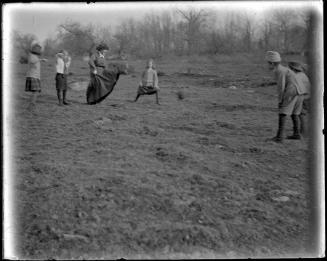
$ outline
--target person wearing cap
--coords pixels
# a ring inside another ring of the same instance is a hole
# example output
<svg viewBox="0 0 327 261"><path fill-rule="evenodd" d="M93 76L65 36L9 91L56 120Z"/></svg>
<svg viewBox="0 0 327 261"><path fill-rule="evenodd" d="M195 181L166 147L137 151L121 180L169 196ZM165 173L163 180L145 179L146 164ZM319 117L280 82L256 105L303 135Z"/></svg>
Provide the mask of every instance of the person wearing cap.
<svg viewBox="0 0 327 261"><path fill-rule="evenodd" d="M56 78L55 76L56 83L56 87L57 95L59 103L59 106L68 105L70 104L66 101L67 83L68 69L71 63L71 59L66 50L62 50L56 54Z"/></svg>
<svg viewBox="0 0 327 261"><path fill-rule="evenodd" d="M285 66L281 65L281 58L279 53L274 51L268 51L266 55L266 59L268 63L270 70L274 72L274 77L277 83L279 116L278 127L277 135L270 140L277 142L283 142L284 138L284 132L286 120L286 116L291 116L293 124L293 135L286 137L289 139L301 139L299 131L299 116L302 110L304 95L306 91L302 85L298 83L294 72Z"/></svg>
<svg viewBox="0 0 327 261"><path fill-rule="evenodd" d="M305 73L306 69L304 65L300 62L296 61L292 61L288 63L288 67L294 72L297 80L299 84L303 85L303 87L305 90L304 98L303 102L303 106L300 116L299 114L300 124L300 131L301 135L306 135L307 131L306 116L309 111L310 90L311 88L310 80L309 79Z"/></svg>
<svg viewBox="0 0 327 261"><path fill-rule="evenodd" d="M38 95L41 91L41 81L40 83L41 75L41 62L44 62L48 60L46 59L41 59L40 56L42 52L42 48L40 44L36 42L33 42L31 46L30 51L28 57L28 69L26 74L25 91L27 92L31 92L31 98L30 103L28 107L29 110L34 111L35 111L36 105L36 100Z"/></svg>
<svg viewBox="0 0 327 261"><path fill-rule="evenodd" d="M96 104L104 100L113 90L119 78L119 74L127 74L128 64L121 65L111 64L107 67L106 64L105 55L109 49L106 44L101 44L96 47L96 52L91 56L89 61L90 71L90 82L86 92L86 96L87 104L92 105Z"/></svg>
<svg viewBox="0 0 327 261"><path fill-rule="evenodd" d="M156 102L159 106L159 99L158 95L159 89L158 82L158 78L156 70L154 68L152 59L148 59L146 66L146 69L143 71L141 80L138 87L137 95L134 101L135 103L141 95L149 95L156 94Z"/></svg>
<svg viewBox="0 0 327 261"><path fill-rule="evenodd" d="M92 104L98 101L99 100L107 93L106 88L106 80L103 76L103 73L105 69L105 56L107 52L109 49L107 45L105 44L99 44L96 48L96 53L92 54L88 62L90 70L90 82L88 87L86 96L88 104Z"/></svg>
<svg viewBox="0 0 327 261"><path fill-rule="evenodd" d="M106 44L99 44L96 48L96 52L93 54L91 56L89 60L90 72L92 78L95 75L99 74L101 75L105 67L105 56L109 48Z"/></svg>

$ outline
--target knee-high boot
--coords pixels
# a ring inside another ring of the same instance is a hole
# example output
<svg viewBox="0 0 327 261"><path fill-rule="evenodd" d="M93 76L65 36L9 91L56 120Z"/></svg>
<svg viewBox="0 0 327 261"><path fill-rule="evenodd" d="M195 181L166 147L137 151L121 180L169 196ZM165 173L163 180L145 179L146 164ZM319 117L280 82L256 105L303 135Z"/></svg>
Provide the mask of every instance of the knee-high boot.
<svg viewBox="0 0 327 261"><path fill-rule="evenodd" d="M63 106L63 101L61 95L61 91L59 90L57 90L57 95L59 103L58 104L59 106Z"/></svg>
<svg viewBox="0 0 327 261"><path fill-rule="evenodd" d="M69 105L69 104L66 99L66 96L67 90L63 90L63 104L65 105Z"/></svg>
<svg viewBox="0 0 327 261"><path fill-rule="evenodd" d="M302 138L301 137L299 131L299 116L294 114L290 117L292 118L293 126L293 135L291 136L286 137L289 139L294 139L298 140Z"/></svg>
<svg viewBox="0 0 327 261"><path fill-rule="evenodd" d="M278 130L276 135L273 139L272 137L272 141L282 143L284 139L284 132L286 120L286 115L284 114L279 114L279 117Z"/></svg>
<svg viewBox="0 0 327 261"><path fill-rule="evenodd" d="M307 136L307 129L306 122L306 118L305 114L300 114L299 119L300 117L300 134L305 136L306 134Z"/></svg>

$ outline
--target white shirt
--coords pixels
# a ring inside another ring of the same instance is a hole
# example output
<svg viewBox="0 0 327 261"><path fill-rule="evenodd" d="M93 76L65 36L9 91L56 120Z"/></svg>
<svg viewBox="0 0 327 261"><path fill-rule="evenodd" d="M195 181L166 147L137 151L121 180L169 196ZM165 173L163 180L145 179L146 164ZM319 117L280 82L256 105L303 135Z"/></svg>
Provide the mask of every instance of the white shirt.
<svg viewBox="0 0 327 261"><path fill-rule="evenodd" d="M56 68L57 73L59 73L64 74L65 68L65 64L63 59L58 57L57 55Z"/></svg>
<svg viewBox="0 0 327 261"><path fill-rule="evenodd" d="M57 73L66 74L70 65L71 61L71 59L68 55L67 61L65 64L64 58L62 58L57 55L56 54L57 60L56 65L56 69Z"/></svg>
<svg viewBox="0 0 327 261"><path fill-rule="evenodd" d="M143 72L142 77L140 84L140 85L145 86L151 86L155 88L159 89L158 82L158 78L156 70L155 70L151 68L148 68Z"/></svg>

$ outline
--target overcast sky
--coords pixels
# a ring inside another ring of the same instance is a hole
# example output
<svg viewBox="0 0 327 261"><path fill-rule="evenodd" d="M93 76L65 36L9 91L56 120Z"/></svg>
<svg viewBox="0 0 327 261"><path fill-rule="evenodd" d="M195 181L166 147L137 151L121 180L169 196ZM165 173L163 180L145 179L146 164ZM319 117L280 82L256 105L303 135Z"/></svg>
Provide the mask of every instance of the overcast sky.
<svg viewBox="0 0 327 261"><path fill-rule="evenodd" d="M17 30L22 33L32 33L36 35L41 42L48 37L53 36L58 25L63 22L69 19L75 21L85 24L91 23L95 24L109 25L113 28L124 20L129 18L140 19L147 13L158 13L167 10L172 10L176 8L182 9L191 6L200 8L204 8L208 7L212 10L234 10L242 12L245 10L249 11L253 17L259 17L265 11L277 6L283 6L296 5L300 7L313 1L287 2L289 3L276 1L272 2L251 1L237 2L226 1L220 2L202 2L147 2L95 3L88 4L84 3L42 3L24 4L20 3L16 4L6 4L4 9L4 30Z"/></svg>

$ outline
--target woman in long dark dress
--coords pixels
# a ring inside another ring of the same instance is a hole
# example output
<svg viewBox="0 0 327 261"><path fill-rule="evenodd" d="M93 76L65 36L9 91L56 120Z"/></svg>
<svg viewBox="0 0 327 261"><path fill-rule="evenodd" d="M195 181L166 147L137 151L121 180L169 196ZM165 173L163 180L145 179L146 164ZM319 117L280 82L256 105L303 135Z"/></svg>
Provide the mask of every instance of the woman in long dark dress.
<svg viewBox="0 0 327 261"><path fill-rule="evenodd" d="M113 71L106 70L105 59L105 55L109 48L106 44L99 44L96 49L96 53L91 56L89 61L90 71L90 82L86 92L87 100L87 104L95 104L100 102L104 100L112 91L118 79L119 75Z"/></svg>

